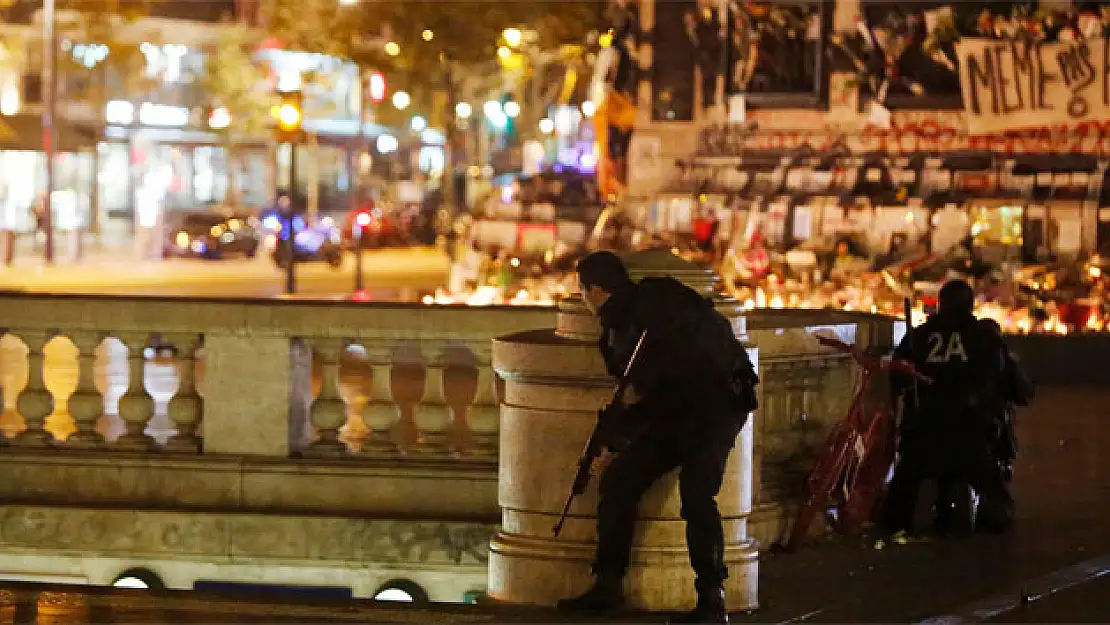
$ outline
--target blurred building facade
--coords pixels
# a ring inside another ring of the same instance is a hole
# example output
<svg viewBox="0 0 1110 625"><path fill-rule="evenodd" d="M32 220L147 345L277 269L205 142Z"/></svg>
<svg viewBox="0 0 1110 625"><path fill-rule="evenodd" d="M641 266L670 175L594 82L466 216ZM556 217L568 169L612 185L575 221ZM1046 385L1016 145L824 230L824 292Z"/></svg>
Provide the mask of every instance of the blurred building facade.
<svg viewBox="0 0 1110 625"><path fill-rule="evenodd" d="M55 179L55 222L58 228L149 227L171 212L199 210L227 204L255 209L272 201L276 188L294 189L298 197L323 211L349 207L357 176L411 178L414 170L431 169L437 161L420 148L442 149L442 132L401 132L372 123L360 114L363 103L359 70L354 64L320 54L283 50L264 38L252 55L265 78L257 89L271 93L280 81L298 80L310 72L314 79L303 82L306 141L298 147L299 166L295 182L290 180L288 148L279 151L269 131L229 135L230 116L204 84L209 57L216 53L223 31L240 27L225 19L232 7L183 11L173 8L176 3L154 3L152 14L136 19L115 18L110 41L98 41L83 26L80 14L58 13L58 151ZM4 230L27 231L33 229L35 204L45 188L40 118L42 109L42 13L17 2L0 23L0 202ZM371 158L358 158L360 121L371 147ZM398 141L376 141L382 135L394 136Z"/></svg>

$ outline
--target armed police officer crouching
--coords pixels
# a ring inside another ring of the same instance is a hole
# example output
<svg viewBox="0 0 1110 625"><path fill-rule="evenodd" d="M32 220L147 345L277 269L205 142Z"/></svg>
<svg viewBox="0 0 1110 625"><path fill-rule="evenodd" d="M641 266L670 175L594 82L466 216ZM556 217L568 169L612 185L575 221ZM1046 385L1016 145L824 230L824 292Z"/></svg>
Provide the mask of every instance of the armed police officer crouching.
<svg viewBox="0 0 1110 625"><path fill-rule="evenodd" d="M975 530L991 532L1005 532L1012 524L1013 502L1007 489L993 448L997 441L997 407L1005 393L1005 351L999 335L973 316L974 294L970 286L961 280L945 283L940 292L937 313L907 335L895 352L895 357L912 360L917 370L932 379L932 383L919 385L916 393L903 392L904 406L899 450L900 458L889 486L884 513L887 530L895 535L910 532L920 487L925 480L932 479L943 489L959 484L967 484L980 496L977 517L970 511L970 496L963 514L969 526L974 515ZM938 504L938 530L950 525L952 494L940 493ZM895 379L904 387L908 391L908 381Z"/></svg>
<svg viewBox="0 0 1110 625"><path fill-rule="evenodd" d="M691 565L696 575L697 606L682 622L728 622L723 584L728 575L724 559L724 534L716 501L729 455L749 412L755 408L754 385L759 381L741 344L735 339L730 322L714 309L710 301L672 278L647 278L634 284L619 257L609 252L596 252L582 259L577 268L582 294L590 310L600 317L602 328L599 347L611 376L623 376L624 393L616 401L621 424L608 443L613 454L600 476L597 530L598 543L593 568L595 582L584 595L559 602L559 609L601 611L621 607L623 581L630 559L638 502L651 485L672 469L680 469L679 484L681 504Z"/></svg>

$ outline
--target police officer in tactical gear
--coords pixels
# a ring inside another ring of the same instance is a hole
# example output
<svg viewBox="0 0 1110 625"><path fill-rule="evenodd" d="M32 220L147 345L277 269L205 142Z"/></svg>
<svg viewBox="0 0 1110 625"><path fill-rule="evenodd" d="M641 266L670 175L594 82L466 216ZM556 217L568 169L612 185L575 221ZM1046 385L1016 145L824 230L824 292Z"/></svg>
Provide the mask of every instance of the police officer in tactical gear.
<svg viewBox="0 0 1110 625"><path fill-rule="evenodd" d="M638 504L642 496L659 478L678 467L681 504L691 565L696 575L697 607L678 622L728 623L723 585L728 573L724 559L724 533L715 498L721 487L726 461L751 408L737 400L729 371L721 371L716 363L733 355L720 352L738 345L725 321L725 340L697 340L707 335L699 324L716 313L708 300L671 278L647 278L634 284L619 257L606 251L589 254L578 263L579 285L588 308L600 317L602 329L599 346L609 372L616 377L622 373L642 332L645 338L628 375L630 385L621 400L626 443L613 455L600 476L597 530L598 542L593 569L596 581L583 595L559 602L561 610L603 611L621 607L623 579L629 564Z"/></svg>
<svg viewBox="0 0 1110 625"><path fill-rule="evenodd" d="M1003 392L1004 349L999 335L978 321L973 315L974 293L967 283L953 279L940 290L937 313L907 335L895 352L895 357L912 360L917 370L932 379L932 384L918 384L919 404L915 406L911 394L903 393L904 407L901 428L900 457L888 489L884 513L887 530L894 534L911 532L920 485L927 479L935 479L940 484L969 484L981 498L974 529L994 533L1007 531L1012 524L1013 504L992 449L996 436L994 408ZM938 501L945 505L955 497L943 493ZM895 379L896 387L906 388L907 380Z"/></svg>
<svg viewBox="0 0 1110 625"><path fill-rule="evenodd" d="M984 408L988 421L988 438L993 456L997 464L1004 483L1008 485L1012 481L1013 465L1017 450L1015 419L1016 406L1027 406L1034 396L1034 387L1022 371L1016 358L1003 343L1002 348L1002 373L1000 381L1000 391ZM970 496L965 483L940 480L938 484L935 522L934 527L938 534L963 533L972 526ZM1001 340L1003 331L997 322L989 318L979 319L979 324Z"/></svg>

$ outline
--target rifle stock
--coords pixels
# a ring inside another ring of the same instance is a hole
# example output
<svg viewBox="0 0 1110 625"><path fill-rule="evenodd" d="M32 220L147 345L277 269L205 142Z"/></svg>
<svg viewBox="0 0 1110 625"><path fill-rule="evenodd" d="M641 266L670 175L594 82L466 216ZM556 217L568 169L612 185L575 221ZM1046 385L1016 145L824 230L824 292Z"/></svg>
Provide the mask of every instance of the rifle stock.
<svg viewBox="0 0 1110 625"><path fill-rule="evenodd" d="M647 331L641 333L631 356L608 404L598 411L597 421L578 462L578 466L570 493L565 503L558 521L553 528L554 537L558 537L565 522L574 499L584 493L590 481L592 465L607 444L611 443L620 418L620 401L629 384L629 373L644 341Z"/></svg>

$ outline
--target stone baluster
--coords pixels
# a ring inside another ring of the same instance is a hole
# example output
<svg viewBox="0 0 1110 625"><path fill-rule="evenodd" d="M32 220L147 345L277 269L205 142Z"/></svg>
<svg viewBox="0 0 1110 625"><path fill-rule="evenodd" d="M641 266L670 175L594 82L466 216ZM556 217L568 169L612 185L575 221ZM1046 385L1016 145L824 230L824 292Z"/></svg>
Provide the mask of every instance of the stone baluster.
<svg viewBox="0 0 1110 625"><path fill-rule="evenodd" d="M445 437L450 421L450 412L446 403L445 382L446 364L437 346L421 346L425 365L424 390L420 401L415 408L414 420L419 432L420 439L417 446L421 451L429 453L446 453Z"/></svg>
<svg viewBox="0 0 1110 625"><path fill-rule="evenodd" d="M66 444L72 447L83 448L96 448L104 443L103 436L96 430L97 422L104 412L104 398L95 383L96 350L103 341L103 336L100 332L90 331L79 331L70 333L70 339L78 350L78 379L76 389L68 400L67 408L74 421L76 431L67 439Z"/></svg>
<svg viewBox="0 0 1110 625"><path fill-rule="evenodd" d="M370 432L369 439L363 448L370 452L391 452L398 449L394 436L395 430L402 420L401 408L395 403L392 390L392 349L388 344L366 348L372 373L371 392L363 411L363 420Z"/></svg>
<svg viewBox="0 0 1110 625"><path fill-rule="evenodd" d="M167 407L169 417L174 424L177 434L166 443L165 450L170 451L196 454L201 452L201 440L197 433L203 414L203 401L198 392L196 382L196 356L201 343L201 335L188 333L170 337L179 353L177 367L179 387Z"/></svg>
<svg viewBox="0 0 1110 625"><path fill-rule="evenodd" d="M452 451L487 457L496 457L498 447L499 409L496 384L497 380L490 361L490 346L486 341L471 348L476 357L476 384L474 398L462 415L453 413L451 437L449 439L449 447Z"/></svg>
<svg viewBox="0 0 1110 625"><path fill-rule="evenodd" d="M316 428L318 437L312 444L309 451L310 455L327 456L342 454L347 448L339 439L339 430L347 421L347 407L339 392L339 376L340 360L345 344L343 339L333 338L315 339L312 343L314 356L320 358L321 368L321 389L310 410L312 424Z"/></svg>
<svg viewBox="0 0 1110 625"><path fill-rule="evenodd" d="M119 415L124 422L125 431L114 444L118 447L127 450L142 451L150 450L155 443L145 433L145 429L155 410L154 400L145 387L145 349L149 342L149 336L145 333L128 332L117 335L128 351L128 388L119 401Z"/></svg>
<svg viewBox="0 0 1110 625"><path fill-rule="evenodd" d="M53 337L54 333L40 330L22 333L21 337L28 350L27 357L28 375L27 384L17 399L17 409L24 419L26 428L13 442L18 445L30 447L45 447L53 442L53 436L45 430L45 419L54 412L53 394L45 387L44 372L44 347Z"/></svg>

